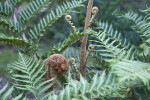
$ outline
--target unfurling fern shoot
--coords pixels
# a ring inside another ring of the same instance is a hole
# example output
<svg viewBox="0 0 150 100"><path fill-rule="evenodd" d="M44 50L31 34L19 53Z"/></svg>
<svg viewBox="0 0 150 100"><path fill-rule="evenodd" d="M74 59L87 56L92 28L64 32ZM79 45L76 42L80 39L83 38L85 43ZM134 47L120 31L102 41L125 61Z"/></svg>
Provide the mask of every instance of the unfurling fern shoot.
<svg viewBox="0 0 150 100"><path fill-rule="evenodd" d="M70 15L66 15L65 18L66 20L72 28L75 33L76 31L76 27L72 25L74 24L71 22L72 17Z"/></svg>
<svg viewBox="0 0 150 100"><path fill-rule="evenodd" d="M47 61L45 66L45 70L47 70L46 75L46 79L48 80L52 78L52 77L57 77L57 75L62 75L66 73L69 67L69 64L67 60L63 55L59 54L54 54L50 56ZM50 88L52 89L57 86L57 84L56 82L53 86L53 87ZM52 75L53 73L53 76Z"/></svg>

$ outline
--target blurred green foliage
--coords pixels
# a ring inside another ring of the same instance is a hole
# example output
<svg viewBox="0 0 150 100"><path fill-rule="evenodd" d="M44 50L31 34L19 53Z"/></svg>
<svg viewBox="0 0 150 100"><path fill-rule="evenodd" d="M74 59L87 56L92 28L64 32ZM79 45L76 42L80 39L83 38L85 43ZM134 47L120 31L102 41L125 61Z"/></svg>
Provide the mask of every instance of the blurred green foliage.
<svg viewBox="0 0 150 100"><path fill-rule="evenodd" d="M0 73L5 73L7 66L7 65L16 60L17 60L17 54L16 54L11 50L3 50L5 51L0 51Z"/></svg>

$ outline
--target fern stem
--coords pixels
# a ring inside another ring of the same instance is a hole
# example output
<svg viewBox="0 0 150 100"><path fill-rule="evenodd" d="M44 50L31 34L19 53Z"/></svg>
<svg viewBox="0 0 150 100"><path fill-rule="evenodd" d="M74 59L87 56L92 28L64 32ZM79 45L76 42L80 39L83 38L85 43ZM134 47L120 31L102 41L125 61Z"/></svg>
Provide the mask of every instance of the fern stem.
<svg viewBox="0 0 150 100"><path fill-rule="evenodd" d="M88 35L84 36L86 37L83 37L81 44L80 58L80 71L82 76L85 77L86 65L86 48L88 37ZM86 19L85 20L85 24L84 31L85 31L89 28L91 17L92 8L93 4L93 0L89 0L87 8Z"/></svg>

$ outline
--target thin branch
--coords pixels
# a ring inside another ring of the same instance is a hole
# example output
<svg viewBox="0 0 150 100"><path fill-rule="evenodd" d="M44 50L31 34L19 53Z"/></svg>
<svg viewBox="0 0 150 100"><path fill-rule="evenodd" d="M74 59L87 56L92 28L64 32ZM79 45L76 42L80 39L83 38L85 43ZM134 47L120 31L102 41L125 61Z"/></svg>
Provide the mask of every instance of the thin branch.
<svg viewBox="0 0 150 100"><path fill-rule="evenodd" d="M84 36L86 37L83 37L81 45L80 58L80 71L82 76L85 77L86 65L86 46L88 38L88 35ZM92 8L93 4L93 0L89 0L87 8L86 19L85 20L85 24L84 31L85 31L89 28L91 17Z"/></svg>

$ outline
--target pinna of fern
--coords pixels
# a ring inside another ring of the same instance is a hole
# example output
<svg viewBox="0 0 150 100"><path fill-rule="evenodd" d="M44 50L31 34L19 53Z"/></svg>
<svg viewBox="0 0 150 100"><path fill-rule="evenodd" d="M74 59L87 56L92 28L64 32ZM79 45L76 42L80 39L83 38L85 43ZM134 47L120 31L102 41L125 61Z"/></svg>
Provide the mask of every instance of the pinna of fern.
<svg viewBox="0 0 150 100"><path fill-rule="evenodd" d="M128 12L126 13L122 12L121 15L118 11L116 14L118 18L123 18L133 21L131 22L135 22L134 23L131 27L134 31L140 34L140 38L142 39L142 44L140 45L143 45L144 47L144 45L149 47L150 43L150 39L149 41L150 35L150 23L149 19L150 19L149 13L146 13L146 17L144 18L138 14L133 12ZM145 9L147 10L143 10L143 12L148 12L149 10L149 8Z"/></svg>
<svg viewBox="0 0 150 100"><path fill-rule="evenodd" d="M116 30L114 30L112 24L110 26L107 22L97 21L96 20L97 29L93 35L92 33L92 37L96 38L92 40L89 40L92 42L96 49L95 49L93 54L92 56L98 60L99 60L100 64L104 67L107 67L109 65L108 62L109 60L114 58L121 59L126 59L131 60L135 59L138 49L133 45L125 39L123 38L122 37L120 32ZM99 32L96 32L97 31Z"/></svg>
<svg viewBox="0 0 150 100"><path fill-rule="evenodd" d="M7 37L7 36L1 33L0 34L0 42L1 42L14 45L21 48L26 49L24 50L32 52L36 51L36 46L32 46L34 45L26 40L24 40L20 38L16 38L12 36L11 37Z"/></svg>
<svg viewBox="0 0 150 100"><path fill-rule="evenodd" d="M70 34L67 39L66 39L61 43L57 46L55 44L51 49L51 50L50 54L57 53L63 53L63 51L64 51L69 47L79 40L83 37L88 34L90 34L94 32L92 29L89 29L84 32L80 33L81 32L70 33Z"/></svg>
<svg viewBox="0 0 150 100"><path fill-rule="evenodd" d="M9 68L9 72L11 76L11 79L15 81L17 81L13 83L13 86L17 89L22 90L26 92L30 91L34 96L36 99L45 100L45 99L48 95L49 93L46 94L45 92L51 87L53 83L49 83L54 80L53 79L45 81L44 76L46 72L44 69L45 63L45 61L42 61L40 58L37 63L37 59L34 59L34 57L29 57L20 53L19 54L19 60L13 63Z"/></svg>
<svg viewBox="0 0 150 100"><path fill-rule="evenodd" d="M13 86L11 87L8 86L8 83L6 83L0 90L0 99L3 100L20 100L18 99L26 100L26 97L23 97L23 95L21 92L20 95L16 96L12 96L12 94L14 91L14 87ZM2 80L2 79L1 77L0 80L0 84Z"/></svg>
<svg viewBox="0 0 150 100"><path fill-rule="evenodd" d="M150 62L148 63L141 62L139 61L123 60L119 61L115 60L111 62L112 70L113 68L114 72L118 77L118 81L121 82L125 82L133 80L139 80L143 82L145 86L147 86L148 89L150 89L149 83L150 81L149 74L150 76Z"/></svg>
<svg viewBox="0 0 150 100"><path fill-rule="evenodd" d="M20 18L22 23L27 23L27 21L31 20L41 9L42 8L46 5L50 4L49 3L49 0L42 0L38 1L40 0L34 0L36 1L31 1L30 4L21 11L18 17Z"/></svg>
<svg viewBox="0 0 150 100"><path fill-rule="evenodd" d="M13 9L11 9L13 8L6 3L8 2L0 2L0 14L1 14L5 16L10 16L8 15L12 14Z"/></svg>
<svg viewBox="0 0 150 100"><path fill-rule="evenodd" d="M3 18L0 18L0 22L1 26L2 27L8 30L9 30L10 33L15 33L19 35L21 35L19 34L25 30L20 26L22 25L11 20Z"/></svg>

